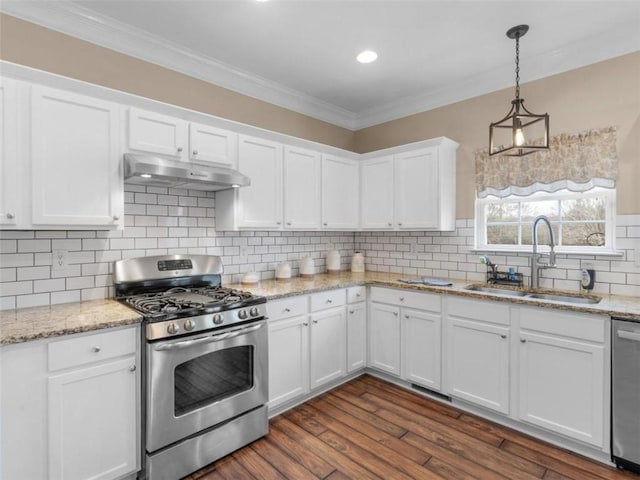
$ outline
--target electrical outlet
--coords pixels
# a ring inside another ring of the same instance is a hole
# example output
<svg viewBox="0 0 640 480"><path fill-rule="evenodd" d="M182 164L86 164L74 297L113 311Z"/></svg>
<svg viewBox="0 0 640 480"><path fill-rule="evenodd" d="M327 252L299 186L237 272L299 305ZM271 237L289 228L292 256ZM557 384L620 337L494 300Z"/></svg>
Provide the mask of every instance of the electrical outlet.
<svg viewBox="0 0 640 480"><path fill-rule="evenodd" d="M58 272L66 270L68 263L68 250L54 250L52 253L52 272Z"/></svg>

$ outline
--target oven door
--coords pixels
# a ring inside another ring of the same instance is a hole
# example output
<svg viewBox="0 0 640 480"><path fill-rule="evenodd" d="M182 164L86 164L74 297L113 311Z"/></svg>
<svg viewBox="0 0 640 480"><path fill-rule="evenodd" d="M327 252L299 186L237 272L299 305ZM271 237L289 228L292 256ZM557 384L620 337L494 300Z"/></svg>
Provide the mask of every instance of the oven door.
<svg viewBox="0 0 640 480"><path fill-rule="evenodd" d="M218 424L266 403L268 396L268 360L266 319L255 323L174 339L147 344L147 427L146 450L151 452Z"/></svg>

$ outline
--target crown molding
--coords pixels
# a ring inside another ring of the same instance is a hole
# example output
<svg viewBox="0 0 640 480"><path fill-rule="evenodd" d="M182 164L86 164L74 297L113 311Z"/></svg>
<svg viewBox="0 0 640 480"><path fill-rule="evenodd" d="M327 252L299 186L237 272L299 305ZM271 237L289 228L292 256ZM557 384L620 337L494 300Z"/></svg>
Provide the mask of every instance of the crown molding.
<svg viewBox="0 0 640 480"><path fill-rule="evenodd" d="M350 111L207 57L107 17L97 15L92 11L66 1L46 2L0 2L0 11L42 26L199 79L242 94L351 130L357 130L422 112L513 86L513 63L505 63L502 67L453 82L441 89L419 96L407 97L359 112ZM565 45L560 49L526 59L527 82L574 69L640 50L640 36L628 35L637 28L636 19L630 19L613 32L591 37L584 42Z"/></svg>
<svg viewBox="0 0 640 480"><path fill-rule="evenodd" d="M352 130L356 120L356 115L349 111L255 75L209 58L148 33L136 29L108 17L98 15L91 11L80 6L64 1L54 2L0 2L0 11L7 14L80 39L190 76L227 89L339 126Z"/></svg>

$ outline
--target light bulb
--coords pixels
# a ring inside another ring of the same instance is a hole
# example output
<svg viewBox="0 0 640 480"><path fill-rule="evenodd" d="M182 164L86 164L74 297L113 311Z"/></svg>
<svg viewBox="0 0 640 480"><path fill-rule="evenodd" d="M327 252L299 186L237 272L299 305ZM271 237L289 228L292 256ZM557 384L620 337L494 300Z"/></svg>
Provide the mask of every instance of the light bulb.
<svg viewBox="0 0 640 480"><path fill-rule="evenodd" d="M521 146L525 143L525 139L524 134L521 128L517 128L515 134L515 145L517 146Z"/></svg>

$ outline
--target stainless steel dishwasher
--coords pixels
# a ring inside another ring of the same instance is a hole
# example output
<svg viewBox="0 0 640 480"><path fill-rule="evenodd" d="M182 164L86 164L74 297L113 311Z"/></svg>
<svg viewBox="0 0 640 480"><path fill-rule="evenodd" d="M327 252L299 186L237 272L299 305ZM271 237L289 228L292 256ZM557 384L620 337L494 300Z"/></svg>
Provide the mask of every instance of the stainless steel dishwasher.
<svg viewBox="0 0 640 480"><path fill-rule="evenodd" d="M612 459L619 468L640 473L640 322L627 321L622 319L612 318Z"/></svg>

